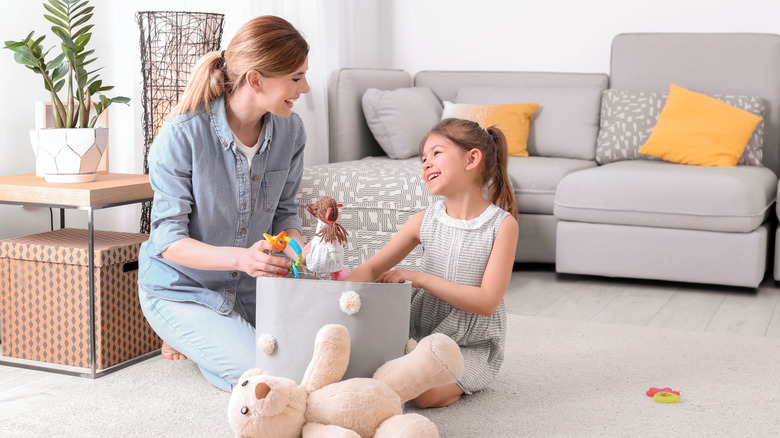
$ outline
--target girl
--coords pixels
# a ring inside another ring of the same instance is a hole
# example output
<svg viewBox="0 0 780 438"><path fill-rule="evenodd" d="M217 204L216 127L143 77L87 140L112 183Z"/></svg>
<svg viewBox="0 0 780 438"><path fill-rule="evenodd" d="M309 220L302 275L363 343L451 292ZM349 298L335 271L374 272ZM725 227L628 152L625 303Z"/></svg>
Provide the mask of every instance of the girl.
<svg viewBox="0 0 780 438"><path fill-rule="evenodd" d="M283 231L301 243L296 194L301 181L306 134L301 120L291 109L300 95L309 91L306 76L309 45L290 23L278 17L264 16L253 19L240 28L225 50L207 54L199 61L176 109L160 130L149 155L150 181L154 191L150 239L142 245L139 256L139 298L146 320L163 340L162 355L170 359L193 359L209 382L228 392L245 370L255 366L255 276L283 276L292 262L268 253L275 248L262 237L264 233L276 235Z"/></svg>
<svg viewBox="0 0 780 438"><path fill-rule="evenodd" d="M364 264L356 268L349 281L411 282L413 287L410 324L410 338L416 341L434 332L447 334L460 345L465 363L463 376L457 383L431 389L414 400L417 407L440 407L455 403L461 396L485 388L496 376L503 360L506 320L503 297L510 280L518 235L517 208L507 173L507 144L503 134L496 126L484 129L474 122L458 119L444 119L423 138L420 147L423 178L431 193L445 198L411 217L385 247ZM424 247L420 271L397 269L388 271L420 244Z"/></svg>

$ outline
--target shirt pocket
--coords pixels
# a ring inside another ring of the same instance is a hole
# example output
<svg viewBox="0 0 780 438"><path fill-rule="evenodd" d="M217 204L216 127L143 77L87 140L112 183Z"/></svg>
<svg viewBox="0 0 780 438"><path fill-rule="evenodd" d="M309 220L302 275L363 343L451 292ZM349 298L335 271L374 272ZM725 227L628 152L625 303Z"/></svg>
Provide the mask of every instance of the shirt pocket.
<svg viewBox="0 0 780 438"><path fill-rule="evenodd" d="M289 170L280 170L278 171L273 171L265 172L263 179L262 186L264 201L264 208L266 212L275 212L280 200L280 198L286 182Z"/></svg>

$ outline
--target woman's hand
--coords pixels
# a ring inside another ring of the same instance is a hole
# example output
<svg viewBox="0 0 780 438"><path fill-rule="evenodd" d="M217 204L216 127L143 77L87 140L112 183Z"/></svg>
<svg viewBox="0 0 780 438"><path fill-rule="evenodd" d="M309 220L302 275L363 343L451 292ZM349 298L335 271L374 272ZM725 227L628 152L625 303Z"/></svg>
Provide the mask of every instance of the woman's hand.
<svg viewBox="0 0 780 438"><path fill-rule="evenodd" d="M412 287L421 287L420 282L424 274L420 272L404 269L395 269L381 273L376 282L383 283L402 283L407 280L412 282Z"/></svg>
<svg viewBox="0 0 780 438"><path fill-rule="evenodd" d="M292 263L289 259L272 255L269 253L277 250L271 243L263 240L257 242L249 248L244 250L239 260L239 269L245 272L252 277L281 277L286 275Z"/></svg>

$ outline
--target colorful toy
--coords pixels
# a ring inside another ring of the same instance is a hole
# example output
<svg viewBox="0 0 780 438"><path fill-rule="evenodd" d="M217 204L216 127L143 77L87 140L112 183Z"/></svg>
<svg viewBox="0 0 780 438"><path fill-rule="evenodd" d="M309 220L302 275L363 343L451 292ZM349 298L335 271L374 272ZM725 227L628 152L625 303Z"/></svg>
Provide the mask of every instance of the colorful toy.
<svg viewBox="0 0 780 438"><path fill-rule="evenodd" d="M671 392L661 391L654 394L653 398L655 402L662 403L676 403L680 401L680 395Z"/></svg>
<svg viewBox="0 0 780 438"><path fill-rule="evenodd" d="M660 389L654 387L649 389L646 393L647 396L652 397L657 393L660 392L669 392L677 395L681 395L679 391L675 391L670 388L666 388Z"/></svg>
<svg viewBox="0 0 780 438"><path fill-rule="evenodd" d="M298 268L302 263L302 249L298 243L293 239L286 235L286 231L282 231L279 235L273 236L264 233L263 235L266 240L274 246L277 250L282 251L289 245L297 253L297 259L288 270L289 272L293 272L295 278L298 278Z"/></svg>
<svg viewBox="0 0 780 438"><path fill-rule="evenodd" d="M317 274L330 274L331 280L339 280L348 277L351 271L344 267L344 248L346 247L348 234L338 219L339 213L338 208L342 206L329 196L321 197L316 203L306 206L309 213L317 219L317 226L315 236L309 244L311 249L307 256L306 265L307 269Z"/></svg>
<svg viewBox="0 0 780 438"><path fill-rule="evenodd" d="M454 382L463 374L463 357L457 344L449 337L440 333L423 338L411 353L385 363L374 373L373 378L354 378L340 381L349 364L350 336L344 325L330 324L319 329L315 340L313 356L300 385L290 379L271 376L259 368L247 370L240 378L232 393L228 409L229 424L236 437L257 438L371 437L378 438L403 437L431 438L440 436L434 422L419 414L403 414L403 404L429 389Z"/></svg>
<svg viewBox="0 0 780 438"><path fill-rule="evenodd" d="M656 402L661 403L676 403L680 401L680 391L675 391L670 388L666 388L660 389L654 387L649 389L646 393L647 396L652 397Z"/></svg>

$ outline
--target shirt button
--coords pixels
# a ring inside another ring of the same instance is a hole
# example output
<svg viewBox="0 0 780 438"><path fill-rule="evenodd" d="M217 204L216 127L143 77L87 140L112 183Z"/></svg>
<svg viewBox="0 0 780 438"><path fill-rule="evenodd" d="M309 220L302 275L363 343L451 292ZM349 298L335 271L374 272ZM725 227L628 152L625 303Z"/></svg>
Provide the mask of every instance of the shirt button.
<svg viewBox="0 0 780 438"><path fill-rule="evenodd" d="M231 273L232 278L233 277L235 277L239 274L238 273L234 271L234 272Z"/></svg>
<svg viewBox="0 0 780 438"><path fill-rule="evenodd" d="M241 232L242 235L246 234L247 232L246 228L242 228L240 232Z"/></svg>
<svg viewBox="0 0 780 438"><path fill-rule="evenodd" d="M231 289L227 291L229 292L227 293L233 294L235 293L235 289Z"/></svg>
<svg viewBox="0 0 780 438"><path fill-rule="evenodd" d="M259 176L256 175L252 177L253 181L257 181L259 180Z"/></svg>

